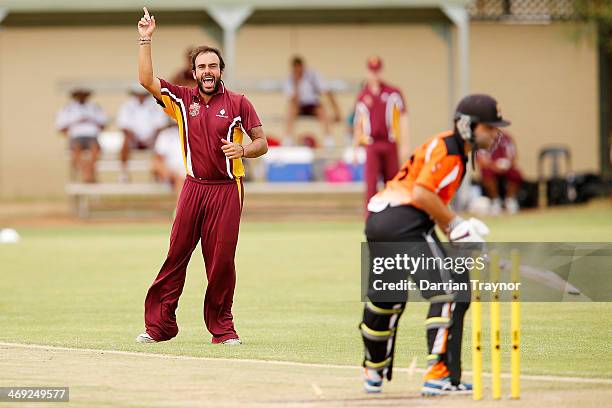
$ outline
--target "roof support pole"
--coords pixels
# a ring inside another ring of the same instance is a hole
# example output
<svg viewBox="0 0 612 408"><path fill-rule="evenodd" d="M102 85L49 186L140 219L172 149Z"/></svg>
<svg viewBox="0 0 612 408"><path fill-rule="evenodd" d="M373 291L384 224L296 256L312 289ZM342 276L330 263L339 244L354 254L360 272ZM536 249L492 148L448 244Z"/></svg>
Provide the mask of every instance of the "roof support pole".
<svg viewBox="0 0 612 408"><path fill-rule="evenodd" d="M457 98L453 79L449 92L449 96L451 107L450 117L451 123L454 119L454 107L456 103L470 92L469 79L469 15L465 7L460 5L443 5L441 8L448 18L454 23L457 28L457 48L459 64L459 94ZM457 211L465 210L469 204L470 196L470 187L471 173L469 165L466 171L466 176L453 201L453 206ZM451 78L455 78L455 73L451 71ZM451 67L455 66L454 62Z"/></svg>
<svg viewBox="0 0 612 408"><path fill-rule="evenodd" d="M457 5L443 5L442 9L449 19L454 23L457 28L458 38L458 44L459 74L459 98L451 98L456 102L469 93L469 23L469 16L467 11L463 6ZM451 90L453 97L455 93L455 89Z"/></svg>
<svg viewBox="0 0 612 408"><path fill-rule="evenodd" d="M236 64L236 34L238 30L253 12L253 7L246 5L230 5L224 6L214 5L206 8L208 13L223 30L223 53L226 66L223 76L226 83L231 84L234 79L234 75Z"/></svg>
<svg viewBox="0 0 612 408"><path fill-rule="evenodd" d="M2 26L1 25L4 20L8 14L8 9L6 8L0 7L0 31L2 30ZM2 190L2 179L0 176L0 197L3 195ZM6 172L4 168L3 170L1 166L0 165L0 174L5 174ZM0 145L2 145L2 135L0 132ZM0 164L4 162L1 158L1 150L0 153ZM0 66L1 68L1 63Z"/></svg>

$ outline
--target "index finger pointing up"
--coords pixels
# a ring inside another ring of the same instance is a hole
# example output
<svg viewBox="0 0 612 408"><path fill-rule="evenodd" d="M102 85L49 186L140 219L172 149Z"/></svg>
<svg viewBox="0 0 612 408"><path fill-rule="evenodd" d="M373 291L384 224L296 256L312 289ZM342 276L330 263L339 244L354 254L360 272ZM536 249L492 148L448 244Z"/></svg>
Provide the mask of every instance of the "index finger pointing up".
<svg viewBox="0 0 612 408"><path fill-rule="evenodd" d="M150 19L150 16L148 11L146 7L143 7L144 15L144 16L146 19Z"/></svg>

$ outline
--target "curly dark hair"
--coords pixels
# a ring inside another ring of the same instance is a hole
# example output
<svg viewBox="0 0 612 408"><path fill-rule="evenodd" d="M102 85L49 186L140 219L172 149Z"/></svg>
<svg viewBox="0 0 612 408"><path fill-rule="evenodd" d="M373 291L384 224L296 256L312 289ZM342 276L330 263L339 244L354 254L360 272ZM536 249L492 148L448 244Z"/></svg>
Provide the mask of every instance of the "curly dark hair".
<svg viewBox="0 0 612 408"><path fill-rule="evenodd" d="M218 49L204 45L196 48L192 50L190 56L192 64L192 70L196 71L195 70L195 61L197 57L201 54L206 53L213 53L217 55L220 62L219 66L222 73L225 67L225 63L222 56L220 51Z"/></svg>

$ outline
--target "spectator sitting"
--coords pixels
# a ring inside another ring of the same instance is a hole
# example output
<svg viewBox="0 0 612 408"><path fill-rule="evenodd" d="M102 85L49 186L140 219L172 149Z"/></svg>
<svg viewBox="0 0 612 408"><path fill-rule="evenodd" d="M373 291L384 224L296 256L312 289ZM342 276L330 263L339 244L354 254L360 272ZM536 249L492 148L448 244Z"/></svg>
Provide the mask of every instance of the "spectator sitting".
<svg viewBox="0 0 612 408"><path fill-rule="evenodd" d="M188 48L185 57L185 66L178 72L172 77L171 82L177 85L192 88L196 87L197 83L193 76L192 66L192 62L191 55L192 57L193 48Z"/></svg>
<svg viewBox="0 0 612 408"><path fill-rule="evenodd" d="M333 146L334 142L330 132L331 126L329 118L321 103L321 95L324 94L328 97L334 112L334 122L340 121L340 113L338 105L334 96L325 83L320 75L314 70L306 68L303 59L299 57L294 57L291 61L291 75L287 80L285 86L285 92L289 99L289 103L286 122L286 138L285 143L291 143L293 136L295 120L297 116L313 116L317 118L321 124L324 135L324 144L329 147Z"/></svg>
<svg viewBox="0 0 612 408"><path fill-rule="evenodd" d="M519 204L517 199L517 195L522 181L522 176L516 165L516 147L510 135L504 132L500 132L499 136L492 146L487 150L481 149L477 151L476 159L481 172L482 184L486 193L492 199L491 210L491 215L500 215L502 208L502 203L499 191L500 182L505 182L505 196L504 205L507 212L511 214L516 214L519 210Z"/></svg>
<svg viewBox="0 0 612 408"><path fill-rule="evenodd" d="M120 107L117 118L117 124L124 134L124 142L120 153L120 157L122 164L122 171L119 177L121 182L125 182L129 181L129 177L127 165L131 149L144 150L152 148L159 130L165 126L166 122L166 117L155 101L141 85L135 85L130 88L131 98Z"/></svg>
<svg viewBox="0 0 612 408"><path fill-rule="evenodd" d="M168 119L166 127L160 131L155 142L154 148L153 169L155 173L160 181L170 183L177 196L177 200L186 176L185 164L183 156L177 123Z"/></svg>
<svg viewBox="0 0 612 408"><path fill-rule="evenodd" d="M72 101L62 108L58 113L56 120L56 126L58 130L68 137L71 152L72 168L75 174L80 171L83 181L88 183L92 183L96 181L95 169L95 165L99 156L100 148L98 141L98 137L101 131L105 127L107 120L107 116L103 110L96 104L89 101L91 95L91 91L87 89L79 87L72 90L71 95ZM82 151L90 151L90 155L88 160L83 158Z"/></svg>

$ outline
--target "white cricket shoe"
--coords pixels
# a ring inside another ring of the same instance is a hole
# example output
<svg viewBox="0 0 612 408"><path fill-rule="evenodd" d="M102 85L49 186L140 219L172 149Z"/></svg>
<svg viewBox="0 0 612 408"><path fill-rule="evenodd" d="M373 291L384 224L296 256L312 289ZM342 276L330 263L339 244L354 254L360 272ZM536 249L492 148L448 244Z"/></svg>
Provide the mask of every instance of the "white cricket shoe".
<svg viewBox="0 0 612 408"><path fill-rule="evenodd" d="M421 392L422 396L427 397L432 397L446 395L468 395L472 394L472 385L468 383L461 383L457 385L453 385L449 377L447 377L440 379L430 379L424 382Z"/></svg>
<svg viewBox="0 0 612 408"><path fill-rule="evenodd" d="M490 215L494 216L498 216L501 214L502 210L502 202L500 198L497 198L492 200L490 208Z"/></svg>
<svg viewBox="0 0 612 408"><path fill-rule="evenodd" d="M137 336L136 341L136 342L141 343L156 343L157 341L152 338L147 332L144 332Z"/></svg>
<svg viewBox="0 0 612 408"><path fill-rule="evenodd" d="M519 211L519 205L518 201L514 198L509 197L505 199L505 206L507 213L512 215L518 213Z"/></svg>
<svg viewBox="0 0 612 408"><path fill-rule="evenodd" d="M363 375L363 387L365 392L370 394L371 393L382 393L383 379L382 373L376 370L365 367Z"/></svg>
<svg viewBox="0 0 612 408"><path fill-rule="evenodd" d="M226 340L222 342L221 343L221 344L226 345L231 345L233 346L242 344L241 340L238 338L233 338L231 339Z"/></svg>

